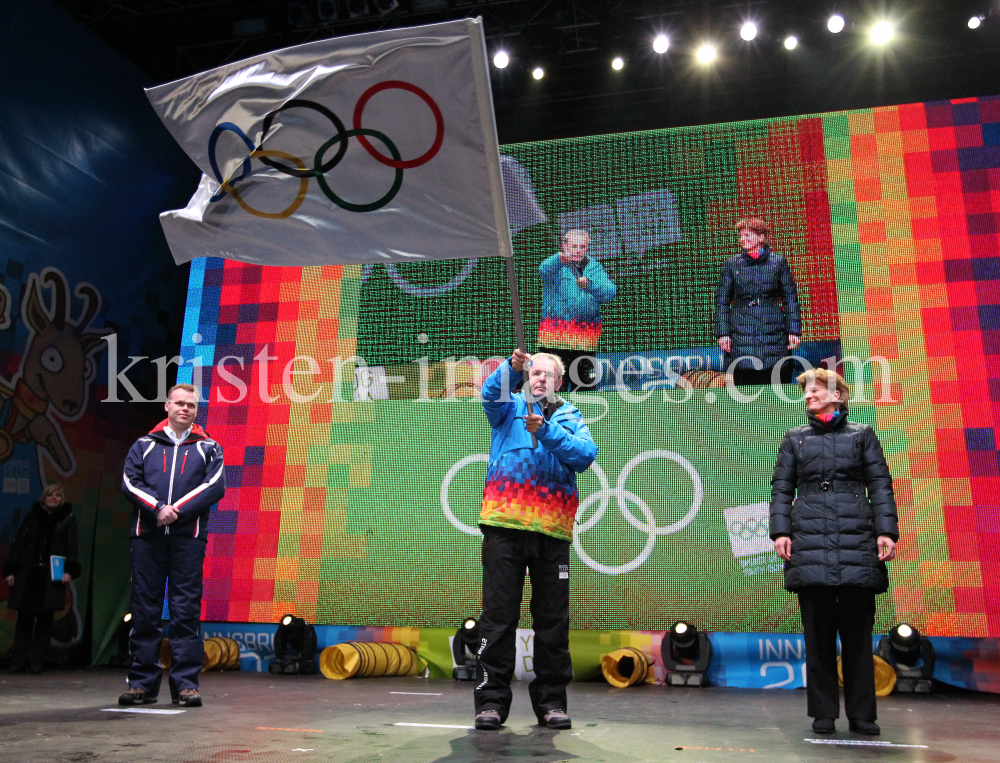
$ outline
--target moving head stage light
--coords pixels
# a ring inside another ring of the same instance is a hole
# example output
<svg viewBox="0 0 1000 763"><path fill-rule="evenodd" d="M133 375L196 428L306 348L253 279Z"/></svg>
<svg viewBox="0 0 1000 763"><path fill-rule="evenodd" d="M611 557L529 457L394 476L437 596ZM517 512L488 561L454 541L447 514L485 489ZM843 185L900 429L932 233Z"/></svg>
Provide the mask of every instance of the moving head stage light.
<svg viewBox="0 0 1000 763"><path fill-rule="evenodd" d="M703 686L706 682L704 675L708 668L712 655L712 645L707 635L698 631L694 625L684 621L678 621L663 637L661 644L661 651L664 664L668 671L667 683L672 686Z"/></svg>
<svg viewBox="0 0 1000 763"><path fill-rule="evenodd" d="M877 650L878 656L890 664L896 672L896 682L895 691L903 693L930 693L934 690L932 677L935 665L935 651L929 639L921 635L916 627L905 623L901 623L892 628L888 636L884 636L880 639Z"/></svg>
<svg viewBox="0 0 1000 763"><path fill-rule="evenodd" d="M454 680L467 681L475 680L477 663L476 654L479 647L479 628L476 619L470 617L466 619L456 632L452 642L452 655L456 666L453 670L453 676Z"/></svg>
<svg viewBox="0 0 1000 763"><path fill-rule="evenodd" d="M287 614L282 618L274 638L275 659L269 663L268 670L272 674L305 675L314 675L319 671L315 658L317 647L317 638L315 628L300 618Z"/></svg>

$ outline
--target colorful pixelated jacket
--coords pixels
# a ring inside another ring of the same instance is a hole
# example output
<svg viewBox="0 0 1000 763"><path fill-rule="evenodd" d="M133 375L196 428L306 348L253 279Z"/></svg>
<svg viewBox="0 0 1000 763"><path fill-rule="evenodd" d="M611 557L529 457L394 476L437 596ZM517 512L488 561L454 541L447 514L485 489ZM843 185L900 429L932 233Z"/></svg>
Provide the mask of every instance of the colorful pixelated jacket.
<svg viewBox="0 0 1000 763"><path fill-rule="evenodd" d="M575 473L585 471L595 459L598 449L578 409L558 397L546 407L544 423L536 434L537 444L533 446L532 435L526 429L525 418L528 408L523 395L516 391L522 377L506 360L482 385L483 405L492 430L490 458L479 524L533 531L570 541L579 501Z"/></svg>
<svg viewBox="0 0 1000 763"><path fill-rule="evenodd" d="M125 462L122 490L134 507L130 536L137 537L153 534L180 534L206 539L208 517L212 506L222 498L225 492L223 450L220 444L210 438L201 426L194 424L186 440L177 446L164 430L169 421L164 420L147 435L138 439L130 449ZM171 525L157 527L156 513L168 503L176 508L179 517Z"/></svg>
<svg viewBox="0 0 1000 763"><path fill-rule="evenodd" d="M597 349L601 333L602 323L600 305L615 299L617 288L598 261L585 257L575 265L562 264L557 253L541 262L539 270L543 286L543 297L538 344L542 347L593 351ZM585 290L576 283L581 275L589 280Z"/></svg>

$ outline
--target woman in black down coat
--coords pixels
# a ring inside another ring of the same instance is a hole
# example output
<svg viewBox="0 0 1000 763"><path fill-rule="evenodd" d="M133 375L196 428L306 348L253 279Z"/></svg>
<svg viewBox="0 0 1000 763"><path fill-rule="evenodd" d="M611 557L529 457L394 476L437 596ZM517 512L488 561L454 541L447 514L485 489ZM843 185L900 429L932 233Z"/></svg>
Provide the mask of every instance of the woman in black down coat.
<svg viewBox="0 0 1000 763"><path fill-rule="evenodd" d="M845 707L851 731L878 735L872 641L876 595L889 589L885 562L894 558L898 535L897 514L891 476L879 441L871 426L847 421L848 386L842 377L823 368L801 374L797 380L804 391L809 423L788 430L781 444L772 481L770 532L777 553L785 562L785 588L798 594L806 649L808 713L812 718L815 732L833 733L839 712L836 639L839 631L843 664Z"/></svg>
<svg viewBox="0 0 1000 763"><path fill-rule="evenodd" d="M800 345L801 323L796 284L786 259L770 249L770 227L757 217L738 220L736 225L742 251L725 262L718 286L716 298L716 333L719 345L726 354L725 365L727 369L737 360L732 370L735 385L769 384L773 367ZM785 360L780 369L780 383L790 384L793 362ZM763 368L755 370L752 359L758 359Z"/></svg>
<svg viewBox="0 0 1000 763"><path fill-rule="evenodd" d="M78 528L71 504L64 502L63 488L58 483L47 486L22 523L1 571L11 589L7 608L18 612L15 628L15 641L10 660L10 673L20 673L27 667L33 673L41 672L51 639L54 613L64 606L65 585L81 574L78 550ZM51 581L50 559L52 555L66 557L64 572L60 581Z"/></svg>

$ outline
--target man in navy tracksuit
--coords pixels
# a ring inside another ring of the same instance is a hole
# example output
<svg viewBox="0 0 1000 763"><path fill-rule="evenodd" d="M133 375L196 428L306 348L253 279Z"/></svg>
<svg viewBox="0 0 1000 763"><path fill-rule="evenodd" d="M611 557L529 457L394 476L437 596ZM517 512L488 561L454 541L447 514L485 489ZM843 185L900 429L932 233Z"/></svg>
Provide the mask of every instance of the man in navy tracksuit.
<svg viewBox="0 0 1000 763"><path fill-rule="evenodd" d="M169 578L170 643L171 653L170 680L174 702L191 708L202 704L198 689L199 673L204 663L204 648L200 633L202 578L209 511L225 494L223 448L194 423L199 403L195 386L182 383L170 389L165 407L168 418L131 446L125 465L122 489L134 506L131 534L132 584L132 612L130 642L133 662L128 675L129 690L118 699L123 706L156 703L163 670L159 662L164 585Z"/></svg>

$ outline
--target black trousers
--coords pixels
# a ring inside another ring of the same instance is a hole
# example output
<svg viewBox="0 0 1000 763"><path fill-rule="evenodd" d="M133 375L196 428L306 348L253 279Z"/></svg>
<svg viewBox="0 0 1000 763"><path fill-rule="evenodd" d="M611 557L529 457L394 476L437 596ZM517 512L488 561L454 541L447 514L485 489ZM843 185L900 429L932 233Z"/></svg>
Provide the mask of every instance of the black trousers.
<svg viewBox="0 0 1000 763"><path fill-rule="evenodd" d="M133 659L128 675L129 686L149 692L157 691L163 670L159 660L161 640L163 635L162 618L164 588L169 576L168 604L170 616L171 679L178 691L198 688L199 674L204 662L204 645L200 630L201 602L203 586L203 565L206 547L206 540L182 535L161 535L155 534L135 538L131 540L132 584L130 647Z"/></svg>
<svg viewBox="0 0 1000 763"><path fill-rule="evenodd" d="M872 639L875 611L875 591L847 586L806 588L797 592L804 629L807 677L807 713L811 718L839 718L839 693L837 671L837 635L840 635L844 682L845 714L850 719L872 721L877 719Z"/></svg>
<svg viewBox="0 0 1000 763"><path fill-rule="evenodd" d="M564 377L562 391L571 392L591 391L595 388L598 382L596 378L597 370L597 363L596 356L593 352L584 350L572 350L560 348L553 348L539 347L537 351L555 355L561 359L565 367L566 372Z"/></svg>
<svg viewBox="0 0 1000 763"><path fill-rule="evenodd" d="M770 385L773 367L767 367L757 371L751 367L733 369L733 382L735 386ZM795 364L793 361L785 361L782 365L779 372L779 384L791 384L793 368Z"/></svg>
<svg viewBox="0 0 1000 763"><path fill-rule="evenodd" d="M10 660L12 666L23 668L27 665L39 670L44 663L50 644L52 636L54 612L50 610L22 610L18 612L15 626L14 643Z"/></svg>
<svg viewBox="0 0 1000 763"><path fill-rule="evenodd" d="M509 714L512 698L511 682L514 674L516 651L516 631L519 619L526 567L529 571L532 588L530 607L534 630L533 668L536 678L529 684L529 693L534 711L541 721L548 710L567 710L566 687L573 677L569 646L569 543L538 533L483 525L482 561L483 565L483 612L479 621L480 645L477 662L477 685L474 692L475 711L497 710L504 722Z"/></svg>

